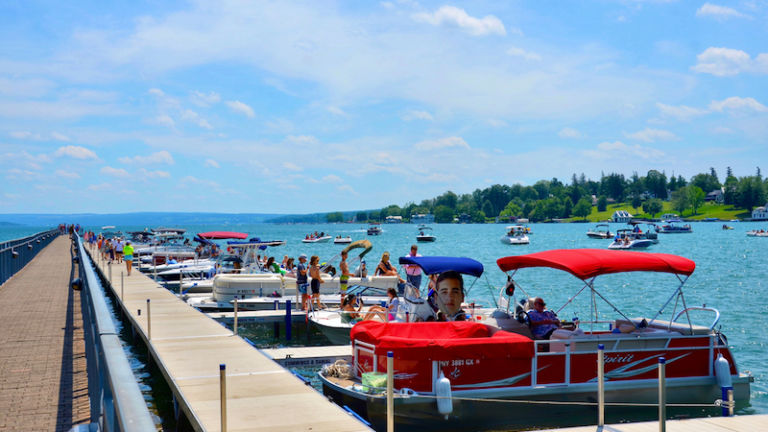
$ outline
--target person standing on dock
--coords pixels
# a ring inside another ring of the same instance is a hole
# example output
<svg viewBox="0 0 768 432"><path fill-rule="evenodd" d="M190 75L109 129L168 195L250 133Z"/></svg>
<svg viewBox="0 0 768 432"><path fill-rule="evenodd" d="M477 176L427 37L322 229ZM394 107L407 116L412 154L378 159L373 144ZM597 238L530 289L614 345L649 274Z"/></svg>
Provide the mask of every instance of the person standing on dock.
<svg viewBox="0 0 768 432"><path fill-rule="evenodd" d="M306 254L303 253L299 255L299 263L296 267L296 277L297 291L301 294L302 298L302 310L307 310L309 298L308 293L308 286L307 269L306 264L307 258Z"/></svg>
<svg viewBox="0 0 768 432"><path fill-rule="evenodd" d="M123 248L123 252L124 260L126 264L127 274L129 276L131 275L132 265L134 250L130 240L128 240Z"/></svg>
<svg viewBox="0 0 768 432"><path fill-rule="evenodd" d="M420 266L411 264L404 265L405 269L408 283L409 283L418 289L420 288L422 276L422 271ZM413 244L410 250L409 257L417 257L422 256L418 253L418 249L417 245Z"/></svg>

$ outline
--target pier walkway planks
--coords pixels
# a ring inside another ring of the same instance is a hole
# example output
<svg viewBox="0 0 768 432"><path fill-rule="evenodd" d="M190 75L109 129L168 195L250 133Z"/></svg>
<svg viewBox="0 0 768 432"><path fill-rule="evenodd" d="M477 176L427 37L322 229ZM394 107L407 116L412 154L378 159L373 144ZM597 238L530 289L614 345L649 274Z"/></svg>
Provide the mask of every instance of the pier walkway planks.
<svg viewBox="0 0 768 432"><path fill-rule="evenodd" d="M123 309L141 337L145 340L155 361L193 427L199 430L220 431L219 364L226 364L227 414L227 431L304 431L323 432L364 431L368 428L299 379L227 329L204 314L190 307L172 293L135 269L121 280L121 272L125 272L125 264L112 263L112 286L117 298L123 293ZM102 274L109 278L109 264L100 263ZM147 299L150 299L151 328L148 328Z"/></svg>
<svg viewBox="0 0 768 432"><path fill-rule="evenodd" d="M75 425L90 422L90 409L80 302L80 292L70 289L70 275L72 271L71 240L66 236L58 236L25 267L0 287L0 380L0 431L68 431Z"/></svg>

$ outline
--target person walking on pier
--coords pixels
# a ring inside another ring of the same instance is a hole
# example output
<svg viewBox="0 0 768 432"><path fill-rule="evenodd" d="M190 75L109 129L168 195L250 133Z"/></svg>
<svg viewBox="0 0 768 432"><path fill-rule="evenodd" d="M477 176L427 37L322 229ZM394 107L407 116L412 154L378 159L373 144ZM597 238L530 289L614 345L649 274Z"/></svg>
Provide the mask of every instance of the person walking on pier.
<svg viewBox="0 0 768 432"><path fill-rule="evenodd" d="M123 252L124 260L126 264L127 274L129 276L131 275L132 265L134 250L130 240L128 240L123 248Z"/></svg>

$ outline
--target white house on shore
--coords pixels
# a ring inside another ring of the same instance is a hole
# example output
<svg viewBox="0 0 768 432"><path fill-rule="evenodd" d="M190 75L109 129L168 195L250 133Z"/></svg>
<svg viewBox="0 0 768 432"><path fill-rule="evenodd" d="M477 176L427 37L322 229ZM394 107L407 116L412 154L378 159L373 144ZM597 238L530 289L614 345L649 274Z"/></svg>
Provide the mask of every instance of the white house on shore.
<svg viewBox="0 0 768 432"><path fill-rule="evenodd" d="M432 214L412 214L411 217L411 223L420 224L430 224L434 223L434 215Z"/></svg>
<svg viewBox="0 0 768 432"><path fill-rule="evenodd" d="M768 220L768 203L765 204L767 205L753 209L752 214L752 220Z"/></svg>
<svg viewBox="0 0 768 432"><path fill-rule="evenodd" d="M619 210L615 211L612 217L612 221L618 223L628 223L633 217L633 215L628 212L624 210Z"/></svg>

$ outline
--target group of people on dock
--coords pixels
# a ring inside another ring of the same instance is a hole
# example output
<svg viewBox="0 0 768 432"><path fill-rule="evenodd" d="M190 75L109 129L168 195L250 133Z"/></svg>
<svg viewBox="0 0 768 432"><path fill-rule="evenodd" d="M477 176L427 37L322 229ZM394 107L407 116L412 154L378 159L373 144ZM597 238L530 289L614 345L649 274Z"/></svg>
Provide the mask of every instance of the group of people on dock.
<svg viewBox="0 0 768 432"><path fill-rule="evenodd" d="M101 234L96 235L93 231L88 231L83 234L83 241L87 244L99 251L102 260L108 261L110 265L114 261L121 263L125 262L127 275L131 276L132 265L134 252L134 248L131 242L122 237L106 238Z"/></svg>

